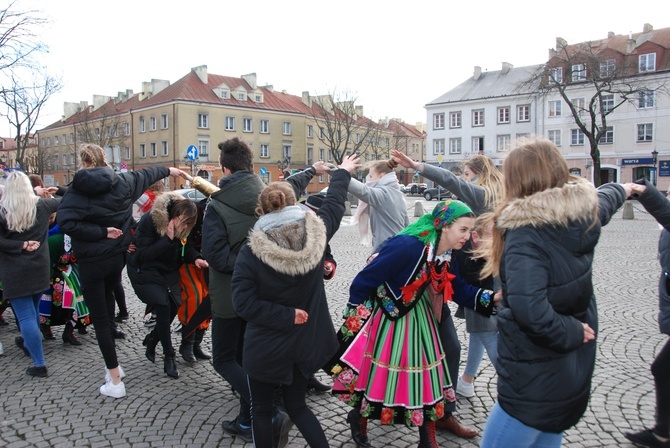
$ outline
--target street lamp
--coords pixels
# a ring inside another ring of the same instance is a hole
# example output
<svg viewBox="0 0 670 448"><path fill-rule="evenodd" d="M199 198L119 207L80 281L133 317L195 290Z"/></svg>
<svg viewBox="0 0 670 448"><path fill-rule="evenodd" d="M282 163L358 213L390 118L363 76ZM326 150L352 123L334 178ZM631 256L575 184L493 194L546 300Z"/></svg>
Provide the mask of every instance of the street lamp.
<svg viewBox="0 0 670 448"><path fill-rule="evenodd" d="M653 184L655 187L657 184L657 179L658 175L657 170L657 159L659 152L655 149L651 152L654 169Z"/></svg>
<svg viewBox="0 0 670 448"><path fill-rule="evenodd" d="M277 160L277 165L278 169L282 175L283 175L285 171L289 168L290 168L291 162L291 158L290 156L286 156L283 160Z"/></svg>

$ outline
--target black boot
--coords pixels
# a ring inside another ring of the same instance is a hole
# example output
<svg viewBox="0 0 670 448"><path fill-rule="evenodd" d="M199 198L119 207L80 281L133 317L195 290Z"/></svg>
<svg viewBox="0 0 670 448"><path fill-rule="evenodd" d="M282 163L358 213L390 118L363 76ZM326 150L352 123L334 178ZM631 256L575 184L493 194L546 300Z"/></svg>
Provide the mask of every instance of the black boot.
<svg viewBox="0 0 670 448"><path fill-rule="evenodd" d="M175 358L174 354L170 355L164 355L164 372L169 376L173 378L179 378L179 372L176 365Z"/></svg>
<svg viewBox="0 0 670 448"><path fill-rule="evenodd" d="M418 447L421 448L440 448L436 440L435 425L435 421L425 421L419 428L420 439Z"/></svg>
<svg viewBox="0 0 670 448"><path fill-rule="evenodd" d="M179 352L184 360L185 361L190 364L194 363L197 361L194 355L193 348L194 350L194 342L195 336L193 332L187 338L182 337L182 341L179 348Z"/></svg>
<svg viewBox="0 0 670 448"><path fill-rule="evenodd" d="M347 419L347 423L349 423L353 440L357 447L362 448L370 448L372 447L367 436L367 418L362 417L358 409L354 407L348 414Z"/></svg>
<svg viewBox="0 0 670 448"><path fill-rule="evenodd" d="M211 360L211 354L203 350L201 343L202 343L204 336L206 330L195 330L195 339L193 349L193 353L195 357L200 360Z"/></svg>
<svg viewBox="0 0 670 448"><path fill-rule="evenodd" d="M74 334L74 329L72 323L68 321L65 325L64 331L62 337L63 342L72 345L79 346L83 344L78 340Z"/></svg>
<svg viewBox="0 0 670 448"><path fill-rule="evenodd" d="M147 348L145 354L147 358L153 363L155 362L156 351L156 347L159 342L159 340L154 331L152 331L145 337L142 344Z"/></svg>
<svg viewBox="0 0 670 448"><path fill-rule="evenodd" d="M316 378L313 373L308 380L308 384L307 385L308 391L316 393L320 393L328 391L331 389L331 386L325 385L327 384L322 383Z"/></svg>
<svg viewBox="0 0 670 448"><path fill-rule="evenodd" d="M51 330L51 329L50 325L44 324L40 324L40 329L45 340L54 340L55 338Z"/></svg>

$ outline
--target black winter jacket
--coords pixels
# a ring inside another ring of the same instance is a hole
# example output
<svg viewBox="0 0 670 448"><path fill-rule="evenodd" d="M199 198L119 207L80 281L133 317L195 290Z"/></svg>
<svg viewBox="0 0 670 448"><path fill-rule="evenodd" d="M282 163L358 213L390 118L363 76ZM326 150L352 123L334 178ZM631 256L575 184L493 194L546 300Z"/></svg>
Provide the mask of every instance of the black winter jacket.
<svg viewBox="0 0 670 448"><path fill-rule="evenodd" d="M265 221L259 221L250 235L249 242L241 250L237 258L232 280L233 302L236 313L247 322L244 343L243 361L246 372L255 379L268 383L291 384L293 380L293 366L297 365L305 378L323 367L334 354L339 346L328 308L323 277L324 253L327 243L339 226L344 213L344 208L350 176L346 170L340 169L333 172L328 192L323 204L315 215L293 206L293 217L302 213L305 219L282 224L267 231L257 228ZM301 325L294 325L295 308L305 310L309 316L307 322Z"/></svg>
<svg viewBox="0 0 670 448"><path fill-rule="evenodd" d="M83 169L76 173L70 186L63 197L57 212L57 222L62 231L71 237L73 252L79 261L90 262L110 257L126 251L131 241L131 228L134 222L132 215L132 205L151 184L170 175L169 169L163 166L147 168L127 173L117 174L109 166ZM115 239L107 238L107 227L122 229L123 235Z"/></svg>
<svg viewBox="0 0 670 448"><path fill-rule="evenodd" d="M579 179L558 188L550 189L511 202L495 223L505 237L504 250L500 268L503 296L498 312L498 402L507 413L527 425L544 432L562 432L577 423L585 411L589 399L591 380L595 363L596 340L583 344L584 332L582 323L586 323L598 333L597 309L592 282L592 266L594 251L602 228L625 200L625 191L619 184L607 184L597 190L587 181Z"/></svg>
<svg viewBox="0 0 670 448"><path fill-rule="evenodd" d="M662 270L659 285L659 316L658 316L660 331L665 334L670 335L670 295L669 291L670 283L670 203L647 179L637 182L646 185L646 189L644 193L636 197L649 213L664 227L659 240L659 260Z"/></svg>
<svg viewBox="0 0 670 448"><path fill-rule="evenodd" d="M168 192L162 194L157 197L150 212L143 215L136 228L133 238L136 250L129 254L127 261L127 272L135 293L142 302L149 305L167 305L170 300L177 305L181 304L181 293L179 268L182 263L194 263L197 258L202 258L190 243L183 247L178 238L170 239L167 235L167 227L171 218L168 214L167 208L170 201L187 200L177 193ZM182 257L182 248L185 253Z"/></svg>

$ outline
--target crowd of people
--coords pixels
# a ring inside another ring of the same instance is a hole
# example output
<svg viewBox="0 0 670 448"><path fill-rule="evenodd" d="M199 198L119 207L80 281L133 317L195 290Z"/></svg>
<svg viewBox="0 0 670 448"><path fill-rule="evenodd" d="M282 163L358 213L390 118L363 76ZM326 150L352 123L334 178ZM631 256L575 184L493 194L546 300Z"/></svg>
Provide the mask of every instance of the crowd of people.
<svg viewBox="0 0 670 448"><path fill-rule="evenodd" d="M595 363L598 323L592 276L593 257L602 227L633 193L665 229L670 229L670 204L650 183L594 185L571 174L557 146L546 140L528 141L509 152L502 173L487 156L477 155L465 161L463 175L415 161L398 151L368 166L366 183L350 176L361 167L358 155L345 155L337 168L320 162L283 180L266 185L254 171L252 150L237 137L219 144L222 179L215 185L174 168L154 167L126 173L113 172L101 147L87 143L78 150L82 168L67 187L48 188L38 179L14 170L0 191L0 312L10 305L21 333L14 342L32 361L25 374L36 377L49 376L41 338L54 339L51 327L63 325L63 342L80 346L74 330L84 334L92 323L104 364L104 378L99 394L118 399L128 394L114 340L126 337L118 324L129 317L121 277L125 268L133 290L156 322L143 341L146 358L154 364L158 345L162 346L164 374L179 379L175 357L179 354L188 363L210 359L214 369L240 397L237 416L220 424L225 433L261 448L285 447L294 424L310 447L329 447L324 430L305 400L308 389L330 390L314 377L321 370L333 378L332 394L350 409L342 412L356 447L375 446L367 430L369 420L418 428L420 448L437 448L436 431L441 428L466 439L480 434L456 418L457 395L471 398L484 351L497 371L498 397L488 416L481 440L481 447L561 447L563 432L577 423L587 407ZM324 283L335 275L337 263L329 244L342 222L348 192L360 200L353 221L358 225L362 243L372 248L359 273L352 280L342 322L332 322ZM652 365L657 395L656 426L625 437L644 446L670 446L670 347L667 343ZM458 197L438 203L433 210L411 223L394 169L398 166L415 170ZM659 243L663 272L659 286L661 332L670 334L668 287L670 233L665 230ZM184 179L208 197L197 204L164 188L167 176ZM300 198L313 176L330 173L328 195ZM460 375L461 348L453 318L464 318L469 337L467 361ZM172 345L171 324L177 316L182 327L179 350ZM212 354L201 345L211 321ZM133 204L140 208L140 220L134 219ZM451 303L459 307L452 316Z"/></svg>

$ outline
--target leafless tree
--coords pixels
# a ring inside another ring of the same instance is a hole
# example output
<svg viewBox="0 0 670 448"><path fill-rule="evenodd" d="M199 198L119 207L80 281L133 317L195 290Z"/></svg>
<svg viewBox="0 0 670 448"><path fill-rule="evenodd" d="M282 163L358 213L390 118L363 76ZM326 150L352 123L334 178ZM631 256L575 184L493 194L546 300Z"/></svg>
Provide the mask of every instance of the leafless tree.
<svg viewBox="0 0 670 448"><path fill-rule="evenodd" d="M665 82L654 76L639 76L637 54L625 55L610 49L601 42L588 42L572 45L562 41L553 57L527 80L517 86L518 90L527 90L533 86L539 86L539 90L543 97L557 92L568 106L575 123L588 141L593 166L594 182L597 187L601 184L600 168L601 164L599 145L610 129L608 125L609 116L617 109L627 102L637 102L657 93L667 93ZM586 98L582 95L586 91Z"/></svg>
<svg viewBox="0 0 670 448"><path fill-rule="evenodd" d="M376 158L380 158L382 154L388 154L390 150L389 146L383 147L387 141L383 135L383 126L364 116L362 107L355 104L357 98L350 92L339 93L335 90L327 94L312 97L311 116L316 125L315 133L318 139L327 146L336 164L340 164L347 154L356 153L362 156L367 153Z"/></svg>

